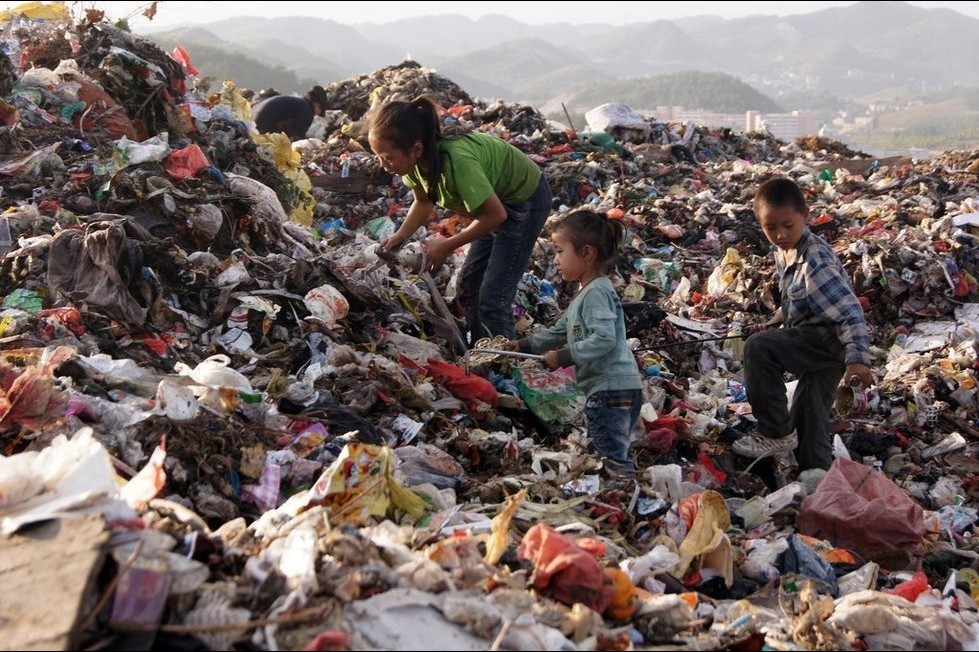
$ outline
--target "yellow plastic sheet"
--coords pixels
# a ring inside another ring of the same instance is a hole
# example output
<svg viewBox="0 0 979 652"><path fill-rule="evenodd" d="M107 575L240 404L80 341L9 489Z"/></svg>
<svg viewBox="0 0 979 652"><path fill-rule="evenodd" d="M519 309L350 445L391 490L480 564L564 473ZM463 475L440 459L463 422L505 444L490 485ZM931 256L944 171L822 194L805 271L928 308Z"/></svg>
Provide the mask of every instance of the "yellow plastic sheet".
<svg viewBox="0 0 979 652"><path fill-rule="evenodd" d="M492 520L492 533L486 544L486 552L484 558L489 564L496 565L510 544L510 524L520 505L527 495L527 489L523 488L515 494L508 497L504 507Z"/></svg>
<svg viewBox="0 0 979 652"><path fill-rule="evenodd" d="M305 226L311 226L313 219L313 210L315 206L315 201L310 192L312 185L308 175L301 169L301 155L292 148L291 140L284 133L272 133L253 136L256 144L266 149L280 172L293 183L297 191L292 200L291 211L289 215L291 220Z"/></svg>
<svg viewBox="0 0 979 652"><path fill-rule="evenodd" d="M400 510L417 520L425 513L425 502L421 497L399 483L393 476L394 456L393 449L354 442L346 445L335 462L324 472L310 490L307 506L322 505L326 507L332 524L350 524L358 526L369 524L371 517L387 517L391 508Z"/></svg>
<svg viewBox="0 0 979 652"><path fill-rule="evenodd" d="M23 17L34 20L44 20L70 22L72 18L65 2L52 2L48 3L38 2L26 2L10 9L0 12L0 23L5 23Z"/></svg>
<svg viewBox="0 0 979 652"><path fill-rule="evenodd" d="M730 526L730 515L723 497L717 492L709 490L701 493L698 510L691 527L679 548L680 560L674 570L676 576L682 578L692 566L696 570L708 568L718 571L724 578L726 585L731 586L733 582L733 561L731 544L725 532Z"/></svg>
<svg viewBox="0 0 979 652"><path fill-rule="evenodd" d="M249 102L240 92L232 80L226 79L223 83L218 100L219 104L228 108L234 117L247 123L252 120L251 106Z"/></svg>

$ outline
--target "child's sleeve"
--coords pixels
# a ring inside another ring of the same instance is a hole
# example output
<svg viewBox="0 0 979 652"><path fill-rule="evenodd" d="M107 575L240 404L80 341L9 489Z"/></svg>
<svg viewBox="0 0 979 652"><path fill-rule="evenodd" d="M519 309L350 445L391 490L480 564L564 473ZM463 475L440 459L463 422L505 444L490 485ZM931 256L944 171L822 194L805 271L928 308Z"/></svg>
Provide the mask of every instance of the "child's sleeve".
<svg viewBox="0 0 979 652"><path fill-rule="evenodd" d="M838 337L845 347L845 364L861 363L867 365L871 362L869 352L870 339L862 307L845 274L845 269L840 265L822 265L814 269L809 279L810 286L809 293L810 301L816 303L811 307L816 314L822 313L834 326Z"/></svg>
<svg viewBox="0 0 979 652"><path fill-rule="evenodd" d="M559 349L568 345L567 326L566 328L567 318L566 312L551 326L532 335L518 341L519 351L524 352L533 353L537 354L552 350Z"/></svg>

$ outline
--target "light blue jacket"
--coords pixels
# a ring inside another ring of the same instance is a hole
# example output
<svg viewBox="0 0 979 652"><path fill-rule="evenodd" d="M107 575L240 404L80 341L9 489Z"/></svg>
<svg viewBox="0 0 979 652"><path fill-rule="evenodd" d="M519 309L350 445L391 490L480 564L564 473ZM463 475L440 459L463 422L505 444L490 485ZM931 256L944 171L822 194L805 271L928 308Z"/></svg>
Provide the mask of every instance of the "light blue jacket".
<svg viewBox="0 0 979 652"><path fill-rule="evenodd" d="M642 389L642 382L635 356L626 344L624 315L620 299L607 276L599 276L582 288L573 299L566 311L555 324L520 341L520 350L535 353L543 353L550 350L558 350L559 361L563 366L574 364L577 384L586 397L598 391Z"/></svg>

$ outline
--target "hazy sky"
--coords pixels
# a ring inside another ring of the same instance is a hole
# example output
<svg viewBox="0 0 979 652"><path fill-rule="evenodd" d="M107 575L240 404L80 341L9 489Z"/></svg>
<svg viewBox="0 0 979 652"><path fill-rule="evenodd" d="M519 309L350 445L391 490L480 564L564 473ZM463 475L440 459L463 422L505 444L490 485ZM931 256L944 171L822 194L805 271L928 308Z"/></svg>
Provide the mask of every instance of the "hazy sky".
<svg viewBox="0 0 979 652"><path fill-rule="evenodd" d="M622 24L700 15L714 15L730 18L761 14L776 15L803 14L834 6L849 6L855 2L730 2L657 2L615 1L597 2L567 1L560 3L529 2L525 0L517 2L414 2L410 0L367 2L336 0L328 2L293 2L285 1L257 3L234 1L194 0L163 0L157 3L157 16L150 22L140 14L151 3L120 1L68 3L73 7L92 6L105 11L111 20L129 17L132 28L137 31L186 23L201 24L236 16L253 16L271 17L307 15L349 24L392 21L407 17L437 14L458 14L475 18L488 14L503 14L526 23L534 24L556 22ZM914 2L907 3L925 8L946 7L979 20L979 2ZM16 8L21 2L0 2L1 9Z"/></svg>

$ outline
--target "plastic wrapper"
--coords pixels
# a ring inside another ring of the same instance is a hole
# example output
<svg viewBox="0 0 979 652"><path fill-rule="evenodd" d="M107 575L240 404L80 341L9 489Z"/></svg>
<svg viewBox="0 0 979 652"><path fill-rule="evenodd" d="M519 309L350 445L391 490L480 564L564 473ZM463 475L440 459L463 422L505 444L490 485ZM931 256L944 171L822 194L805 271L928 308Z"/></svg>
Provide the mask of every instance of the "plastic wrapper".
<svg viewBox="0 0 979 652"><path fill-rule="evenodd" d="M570 376L560 371L552 372L541 369L532 369L518 368L515 372L515 379L520 396L531 411L545 422L568 424L574 423L583 413L584 397Z"/></svg>

